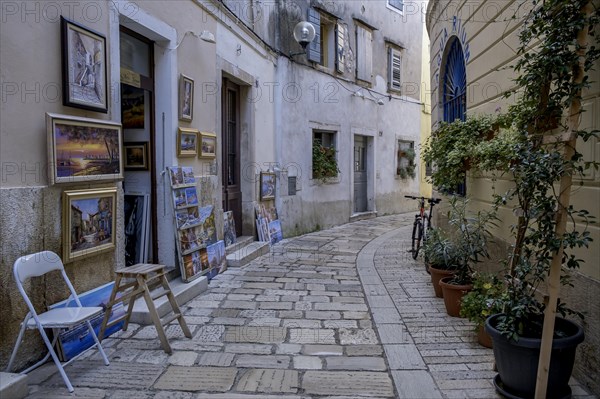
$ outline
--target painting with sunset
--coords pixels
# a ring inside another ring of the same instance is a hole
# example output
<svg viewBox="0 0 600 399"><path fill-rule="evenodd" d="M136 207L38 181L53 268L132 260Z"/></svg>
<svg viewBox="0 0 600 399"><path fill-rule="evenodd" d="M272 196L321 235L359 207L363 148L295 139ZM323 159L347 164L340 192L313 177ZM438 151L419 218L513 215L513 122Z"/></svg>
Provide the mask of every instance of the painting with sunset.
<svg viewBox="0 0 600 399"><path fill-rule="evenodd" d="M47 122L49 154L50 180L51 184L98 181L119 179L123 177L122 138L122 125L107 121L53 114L47 113Z"/></svg>

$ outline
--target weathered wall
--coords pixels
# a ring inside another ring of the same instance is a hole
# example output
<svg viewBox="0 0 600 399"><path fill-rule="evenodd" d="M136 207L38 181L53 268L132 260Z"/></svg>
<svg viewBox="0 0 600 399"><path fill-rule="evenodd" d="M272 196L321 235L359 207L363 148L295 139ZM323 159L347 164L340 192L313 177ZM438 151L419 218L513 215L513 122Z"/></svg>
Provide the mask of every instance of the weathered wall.
<svg viewBox="0 0 600 399"><path fill-rule="evenodd" d="M158 2L141 2L129 4L122 2L32 2L12 3L3 8L1 29L0 68L2 72L2 100L0 104L0 158L2 169L0 184L0 223L1 228L0 257L0 306L2 310L0 332L0 369L5 367L17 335L19 324L26 312L25 306L16 289L12 274L12 264L19 256L47 249L62 255L62 192L66 190L111 187L117 187L116 221L116 248L66 265L66 270L78 293L86 291L112 280L114 270L124 266L123 195L121 182L104 182L48 186L46 112L108 120L120 122L119 25L123 24L154 41L156 75L155 80L155 100L156 160L158 203L154 205L158 215L158 225L159 261L175 267L174 236L170 193L167 180L161 174L165 166L181 164L194 167L198 178L199 194L204 203L213 203L220 209L220 180L217 176L217 160L208 162L197 158L177 159L176 154L176 136L178 125L215 133L218 120L216 113L217 98L204 96L208 83L214 83L216 74L216 46L189 35L182 40L187 31L216 31L216 21L199 5L187 0L172 2L168 8ZM105 114L62 106L60 14L106 36L108 101L110 110ZM190 123L179 121L177 116L178 82L180 72L195 79L194 118ZM34 304L40 308L66 298L66 290L58 286L54 276L32 281ZM35 334L27 334L28 338L20 353L16 370L36 360L43 353L41 341Z"/></svg>
<svg viewBox="0 0 600 399"><path fill-rule="evenodd" d="M453 35L459 38L466 54L467 96L467 115L482 114L493 114L498 110L505 111L513 98L502 98L502 93L513 87L513 72L509 67L515 63L521 17L526 16L527 6L519 7L519 1L496 2L474 1L466 2L450 1L446 2L430 2L427 12L427 27L431 41L432 121L433 129L443 116L440 93L440 85L443 73L443 53L446 44ZM575 374L578 379L591 387L597 395L600 391L600 386L590 376L599 374L600 340L600 327L597 322L600 316L597 300L600 293L600 227L596 224L588 227L594 240L590 248L577 251L576 255L586 262L575 275L576 289L565 289L560 293L564 300L574 308L588 314L584 323L586 341L578 350ZM581 180L574 182L571 200L571 204L576 208L589 210L595 217L600 217L600 175L598 171L589 171ZM476 210L489 207L492 192L502 193L511 187L512 182L506 178L492 179L488 176L470 176L467 183L467 194L472 200L472 205ZM580 128L600 129L600 62L591 73L592 88L585 90L583 104L585 109ZM506 207L499 211L499 225L495 232L498 242L510 242L510 226L516 223L511 209ZM596 138L587 143L579 142L577 146L587 160L600 161L600 147ZM517 18L511 19L516 12Z"/></svg>

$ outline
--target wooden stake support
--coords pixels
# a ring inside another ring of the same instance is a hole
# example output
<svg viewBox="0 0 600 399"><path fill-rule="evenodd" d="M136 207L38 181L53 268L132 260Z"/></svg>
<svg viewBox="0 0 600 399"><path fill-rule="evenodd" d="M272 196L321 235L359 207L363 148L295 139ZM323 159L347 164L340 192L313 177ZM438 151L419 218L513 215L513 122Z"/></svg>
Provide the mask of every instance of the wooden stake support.
<svg viewBox="0 0 600 399"><path fill-rule="evenodd" d="M545 399L547 395L547 389L557 305L560 287L560 278L564 249L562 244L554 255L551 263L548 284L548 302L545 309L544 320L536 384L535 399ZM566 230L572 182L572 171L568 171L561 177L555 233L561 240ZM578 129L581 110L580 89L570 107L568 126L568 131L564 133L562 138L567 139L563 156L566 161L570 161L574 155L577 137L575 133ZM588 40L588 26L587 24L578 32L577 39L579 58L579 64L574 73L573 84L581 84L584 76L584 63ZM586 17L590 16L593 10L591 2L587 2L581 11ZM560 137L552 136L554 142L561 141Z"/></svg>

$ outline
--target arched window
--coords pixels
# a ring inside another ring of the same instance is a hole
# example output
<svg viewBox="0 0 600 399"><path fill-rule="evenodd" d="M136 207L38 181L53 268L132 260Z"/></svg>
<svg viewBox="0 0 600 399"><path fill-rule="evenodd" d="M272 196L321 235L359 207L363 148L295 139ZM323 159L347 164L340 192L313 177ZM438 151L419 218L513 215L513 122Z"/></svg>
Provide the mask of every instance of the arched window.
<svg viewBox="0 0 600 399"><path fill-rule="evenodd" d="M454 38L448 45L451 47L447 53L444 73L443 78L443 96L442 100L443 110L443 120L447 122L452 122L457 119L465 121L466 115L466 69L463 51L458 38Z"/></svg>
<svg viewBox="0 0 600 399"><path fill-rule="evenodd" d="M462 47L458 38L454 37L447 45L450 49L447 51L443 79L443 95L442 99L443 111L443 120L446 122L452 122L458 119L464 121L466 118L466 67ZM466 181L456 187L455 194L466 196Z"/></svg>

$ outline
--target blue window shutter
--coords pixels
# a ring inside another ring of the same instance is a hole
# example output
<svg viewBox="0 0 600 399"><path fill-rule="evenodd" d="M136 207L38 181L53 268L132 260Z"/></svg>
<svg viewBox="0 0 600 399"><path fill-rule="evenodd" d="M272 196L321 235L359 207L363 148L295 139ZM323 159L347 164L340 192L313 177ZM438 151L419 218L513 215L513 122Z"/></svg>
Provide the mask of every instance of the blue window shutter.
<svg viewBox="0 0 600 399"><path fill-rule="evenodd" d="M314 26L316 33L314 40L308 45L307 50L307 59L317 63L321 63L320 38L320 14L317 10L313 8L308 8L308 21Z"/></svg>

